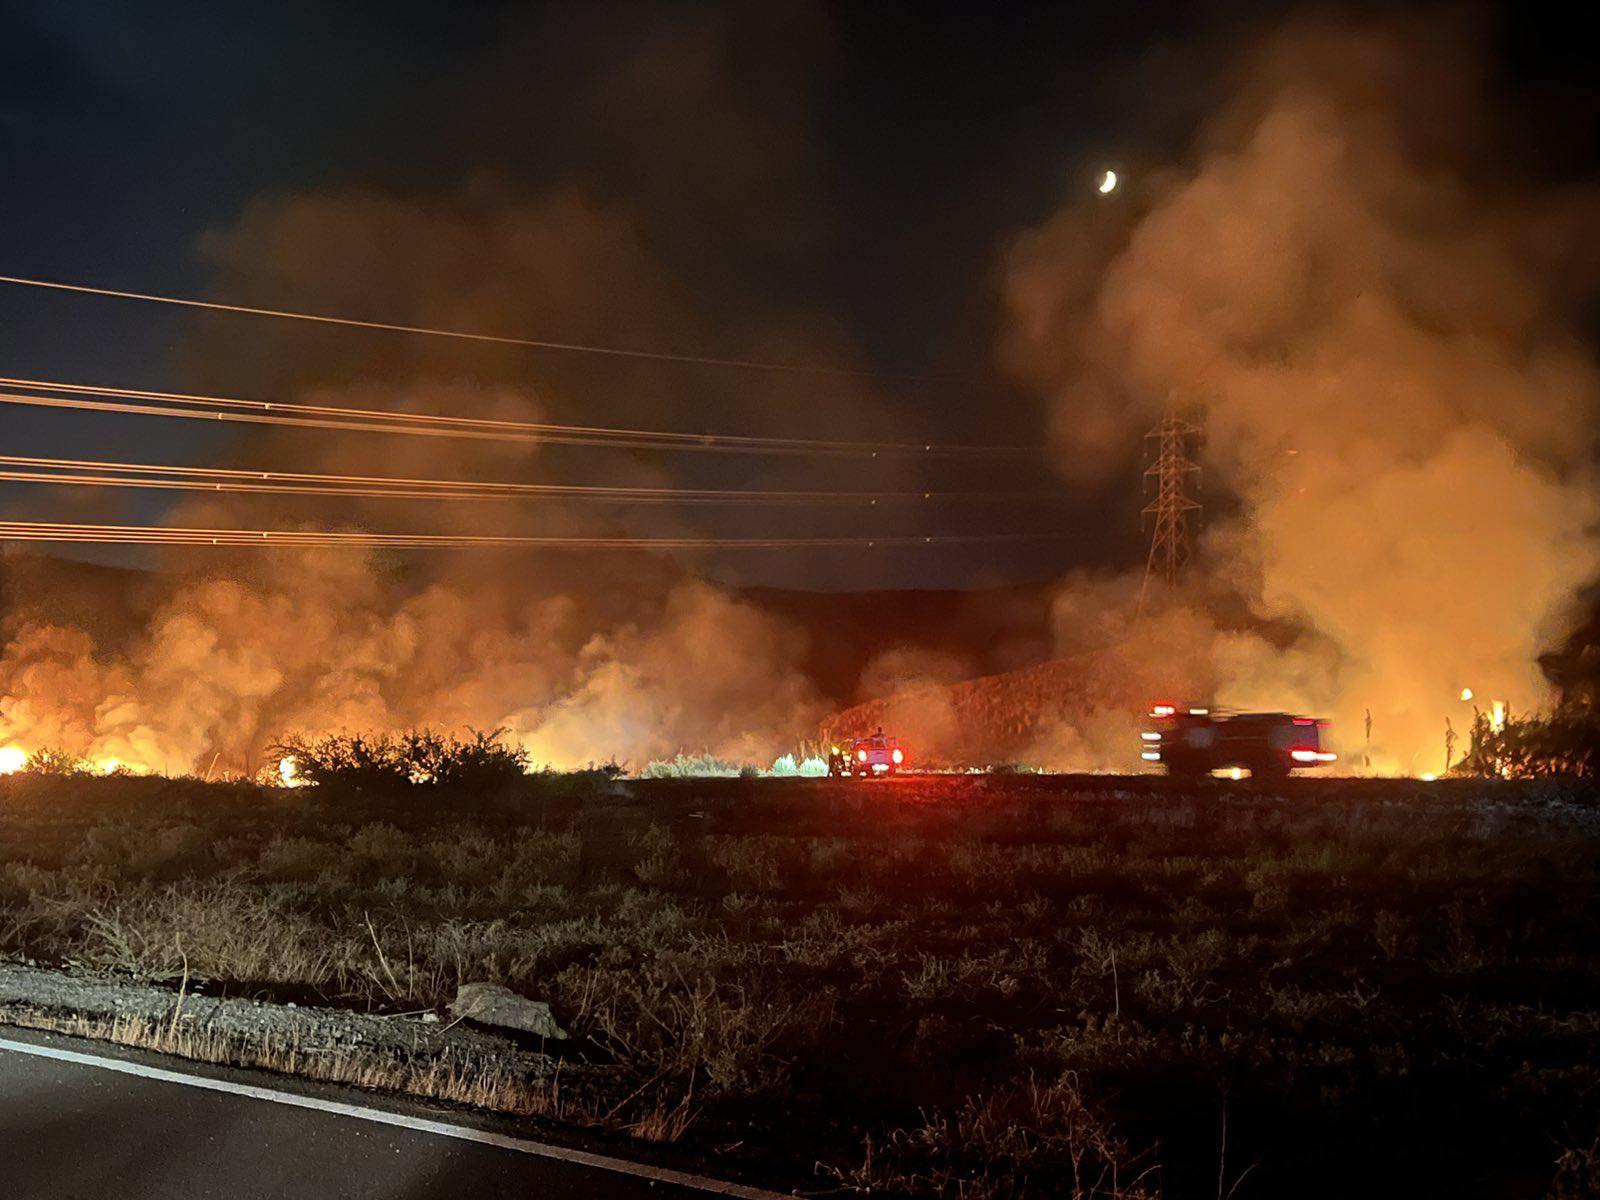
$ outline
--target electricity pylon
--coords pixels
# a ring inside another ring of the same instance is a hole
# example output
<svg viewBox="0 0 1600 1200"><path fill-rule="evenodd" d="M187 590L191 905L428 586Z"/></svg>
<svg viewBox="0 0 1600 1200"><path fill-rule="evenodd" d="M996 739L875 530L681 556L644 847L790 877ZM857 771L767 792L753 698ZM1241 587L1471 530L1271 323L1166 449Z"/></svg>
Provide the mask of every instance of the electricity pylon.
<svg viewBox="0 0 1600 1200"><path fill-rule="evenodd" d="M1146 441L1155 440L1157 444L1155 461L1144 471L1144 479L1156 482L1156 498L1142 510L1144 516L1154 516L1154 528L1137 611L1141 615L1152 578L1158 577L1169 586L1175 582L1191 555L1188 521L1190 513L1198 511L1202 506L1187 492L1188 479L1199 474L1200 467L1188 457L1190 441L1199 435L1199 429L1169 410L1155 429L1146 434Z"/></svg>

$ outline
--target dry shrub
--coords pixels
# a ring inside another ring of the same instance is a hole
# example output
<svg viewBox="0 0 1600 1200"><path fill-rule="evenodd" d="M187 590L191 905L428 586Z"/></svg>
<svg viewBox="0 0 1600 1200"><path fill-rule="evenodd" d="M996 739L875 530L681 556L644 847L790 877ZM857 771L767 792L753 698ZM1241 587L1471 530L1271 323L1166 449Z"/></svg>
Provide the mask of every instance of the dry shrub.
<svg viewBox="0 0 1600 1200"><path fill-rule="evenodd" d="M832 881L844 873L856 856L858 847L849 840L841 838L812 838L806 840L807 867L813 879L820 881Z"/></svg>
<svg viewBox="0 0 1600 1200"><path fill-rule="evenodd" d="M59 748L48 747L37 750L29 756L26 768L32 774L47 776L72 776L90 773L92 768L79 757Z"/></svg>
<svg viewBox="0 0 1600 1200"><path fill-rule="evenodd" d="M786 863L791 846L788 839L765 837L736 837L713 837L706 839L707 859L727 873L730 884L737 892L767 894L783 891Z"/></svg>
<svg viewBox="0 0 1600 1200"><path fill-rule="evenodd" d="M552 884L571 884L576 882L582 847L582 838L579 831L575 828L562 831L535 829L522 829L511 845L502 867L505 880L529 888Z"/></svg>
<svg viewBox="0 0 1600 1200"><path fill-rule="evenodd" d="M301 837L276 837L262 848L258 857L258 867L266 878L282 881L310 881L339 864L342 857L337 847L328 843Z"/></svg>
<svg viewBox="0 0 1600 1200"><path fill-rule="evenodd" d="M432 863L442 878L474 888L481 887L501 871L504 849L493 840L485 835L462 829L429 842L424 851L425 858Z"/></svg>
<svg viewBox="0 0 1600 1200"><path fill-rule="evenodd" d="M886 1192L976 1200L1021 1200L1025 1197L1070 1197L1074 1200L1152 1200L1160 1194L1155 1183L1157 1167L1143 1163L1148 1155L1132 1156L1126 1144L1086 1102L1075 1074L1068 1072L1046 1085L1031 1078L967 1100L953 1116L934 1113L919 1128L896 1130L875 1146L869 1139L863 1163L851 1170L830 1170L844 1188L864 1192Z"/></svg>
<svg viewBox="0 0 1600 1200"><path fill-rule="evenodd" d="M395 737L388 735L332 734L314 738L296 734L286 736L269 748L270 754L293 761L298 777L308 783L371 793L392 794L413 788L458 789L468 794L495 791L523 782L530 764L522 748L505 743L503 728L490 731L470 730L467 738L423 729Z"/></svg>
<svg viewBox="0 0 1600 1200"><path fill-rule="evenodd" d="M403 871L413 864L418 853L413 837L388 822L373 822L363 825L352 834L347 843L350 851L360 858L386 867L395 872Z"/></svg>
<svg viewBox="0 0 1600 1200"><path fill-rule="evenodd" d="M1013 946L1003 946L988 953L970 951L948 956L920 953L918 970L903 975L907 996L921 1002L954 1000L983 1003L987 992L1009 997L1017 992L1026 978L1039 976L1048 966L1043 947L1034 942L1020 941Z"/></svg>
<svg viewBox="0 0 1600 1200"><path fill-rule="evenodd" d="M359 956L359 942L332 936L326 926L294 910L279 897L250 890L236 883L181 885L134 893L114 904L87 912L77 935L66 944L69 954L86 965L152 978L177 978L187 966L196 976L209 979L302 984L322 989L341 987Z"/></svg>
<svg viewBox="0 0 1600 1200"><path fill-rule="evenodd" d="M187 822L163 826L101 824L88 830L84 836L78 861L111 869L135 878L173 878L204 866L213 840L196 826Z"/></svg>
<svg viewBox="0 0 1600 1200"><path fill-rule="evenodd" d="M664 825L652 825L630 836L630 845L638 856L632 871L639 881L649 887L668 888L678 882L682 876L681 850L671 830Z"/></svg>
<svg viewBox="0 0 1600 1200"><path fill-rule="evenodd" d="M793 1055L815 1046L832 1017L833 1000L830 994L815 992L797 997L778 987L739 982L722 984L708 978L688 979L674 966L652 963L638 969L601 968L563 976L563 990L582 998L574 1023L642 1078L680 1087L697 1078L706 1097L748 1097L776 1090L787 1078Z"/></svg>

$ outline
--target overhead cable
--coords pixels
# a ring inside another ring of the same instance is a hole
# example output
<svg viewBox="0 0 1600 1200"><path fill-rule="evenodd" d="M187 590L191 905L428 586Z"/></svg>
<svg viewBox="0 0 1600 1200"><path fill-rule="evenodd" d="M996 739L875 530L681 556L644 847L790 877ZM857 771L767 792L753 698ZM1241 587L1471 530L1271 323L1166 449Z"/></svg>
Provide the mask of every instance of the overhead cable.
<svg viewBox="0 0 1600 1200"><path fill-rule="evenodd" d="M738 505L864 504L949 501L1008 501L1049 499L1046 494L969 491L829 491L683 488L663 486L588 485L360 475L201 467L0 454L0 481L58 485L262 494L440 500L577 500L635 504Z"/></svg>
<svg viewBox="0 0 1600 1200"><path fill-rule="evenodd" d="M493 334L213 301L20 276L0 275L0 283L69 293L130 300L229 313L510 346L566 353L697 366L818 376L889 379L910 382L950 381L951 376L888 372L812 364L701 355Z"/></svg>
<svg viewBox="0 0 1600 1200"><path fill-rule="evenodd" d="M784 455L903 457L913 456L1014 458L1038 456L1037 448L1015 446L846 440L681 432L484 418L238 398L0 377L0 388L24 388L28 391L0 391L0 404L94 411L212 421L536 444L607 446L624 449Z"/></svg>
<svg viewBox="0 0 1600 1200"><path fill-rule="evenodd" d="M568 535L518 535L396 534L367 531L214 528L13 521L0 521L0 541L239 547L414 549L423 548L487 549L506 548L655 550L740 549L765 550L921 546L1042 540L1055 535L1020 533L914 536L762 538L596 536Z"/></svg>

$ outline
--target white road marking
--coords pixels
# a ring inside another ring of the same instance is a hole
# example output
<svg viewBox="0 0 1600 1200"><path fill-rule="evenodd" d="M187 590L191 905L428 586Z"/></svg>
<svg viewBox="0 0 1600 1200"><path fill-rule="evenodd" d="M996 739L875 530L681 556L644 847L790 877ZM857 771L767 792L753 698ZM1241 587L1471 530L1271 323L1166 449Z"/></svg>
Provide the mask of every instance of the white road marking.
<svg viewBox="0 0 1600 1200"><path fill-rule="evenodd" d="M787 1200L785 1194L628 1160L339 1101L334 1101L285 1091L163 1069L134 1062L12 1040L0 1036L0 1051L7 1051L181 1085L237 1095L257 1100L322 1112L503 1149L706 1192L749 1200Z"/></svg>

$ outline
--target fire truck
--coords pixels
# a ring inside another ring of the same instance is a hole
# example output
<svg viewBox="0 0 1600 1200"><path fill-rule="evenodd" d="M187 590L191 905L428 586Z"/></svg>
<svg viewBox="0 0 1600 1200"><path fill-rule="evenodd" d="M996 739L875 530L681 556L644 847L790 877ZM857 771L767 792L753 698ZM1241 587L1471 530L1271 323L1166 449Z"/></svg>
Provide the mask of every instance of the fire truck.
<svg viewBox="0 0 1600 1200"><path fill-rule="evenodd" d="M876 777L896 774L905 762L905 753L896 737L886 736L881 728L872 735L852 740L842 746L836 745L831 748L828 766L829 777Z"/></svg>
<svg viewBox="0 0 1600 1200"><path fill-rule="evenodd" d="M1205 707L1191 707L1159 702L1150 708L1148 727L1141 732L1141 759L1163 765L1169 775L1195 777L1221 770L1249 771L1253 778L1282 779L1295 770L1322 766L1334 762L1337 756L1325 747L1327 720L1281 712L1232 712Z"/></svg>

